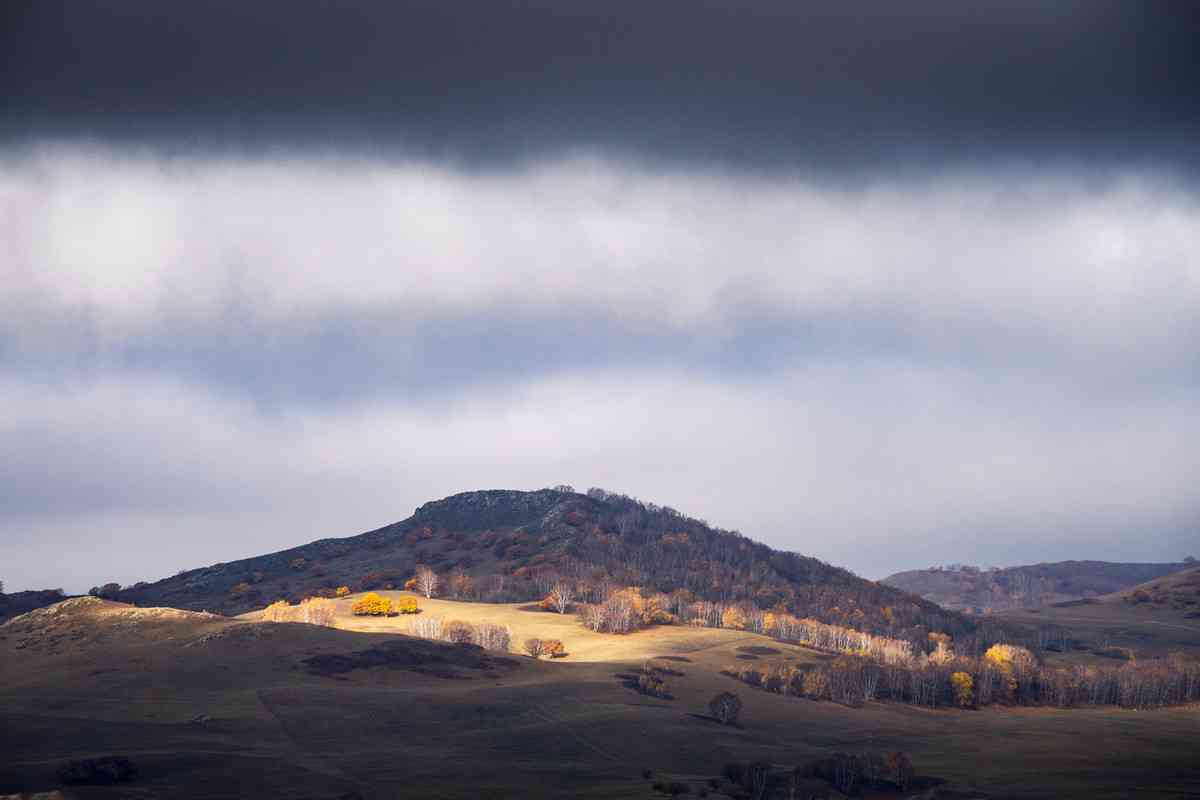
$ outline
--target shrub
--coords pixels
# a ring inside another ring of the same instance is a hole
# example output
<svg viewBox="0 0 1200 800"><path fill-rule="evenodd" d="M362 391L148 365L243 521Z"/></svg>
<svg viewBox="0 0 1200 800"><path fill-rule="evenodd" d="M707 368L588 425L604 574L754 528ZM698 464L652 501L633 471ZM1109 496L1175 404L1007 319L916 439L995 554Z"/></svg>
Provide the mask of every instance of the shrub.
<svg viewBox="0 0 1200 800"><path fill-rule="evenodd" d="M888 755L887 764L888 779L904 792L915 777L915 771L911 762L905 752L899 751Z"/></svg>
<svg viewBox="0 0 1200 800"><path fill-rule="evenodd" d="M392 601L374 592L369 592L352 605L352 614L360 616L385 616L392 613Z"/></svg>
<svg viewBox="0 0 1200 800"><path fill-rule="evenodd" d="M113 756L108 756L95 759L88 759L70 762L57 771L58 779L67 785L108 785L133 781L138 777L138 770L128 758Z"/></svg>
<svg viewBox="0 0 1200 800"><path fill-rule="evenodd" d="M544 639L542 642L542 650L543 654L547 655L551 658L561 658L567 655L565 647L561 641L556 639Z"/></svg>
<svg viewBox="0 0 1200 800"><path fill-rule="evenodd" d="M544 653L542 640L538 638L528 638L523 644L523 648L526 653L532 657L538 658Z"/></svg>
<svg viewBox="0 0 1200 800"><path fill-rule="evenodd" d="M409 631L411 635L421 638L436 640L442 639L442 626L440 618L423 616L410 623Z"/></svg>
<svg viewBox="0 0 1200 800"><path fill-rule="evenodd" d="M336 589L335 593L336 597L344 597L348 596L351 592L349 586L341 586Z"/></svg>
<svg viewBox="0 0 1200 800"><path fill-rule="evenodd" d="M467 622L459 620L452 620L443 627L443 638L449 642L459 644L470 644L474 643L477 635L475 627Z"/></svg>
<svg viewBox="0 0 1200 800"><path fill-rule="evenodd" d="M484 622L476 626L476 636L475 643L487 650L507 652L510 647L511 635L507 627L491 623Z"/></svg>
<svg viewBox="0 0 1200 800"><path fill-rule="evenodd" d="M722 725L737 725L742 705L740 700L735 694L728 692L721 692L714 696L708 704L713 717Z"/></svg>
<svg viewBox="0 0 1200 800"><path fill-rule="evenodd" d="M407 596L399 598L395 609L401 614L415 614L419 613L418 601L415 597Z"/></svg>
<svg viewBox="0 0 1200 800"><path fill-rule="evenodd" d="M640 693L664 699L673 699L670 693L667 683L659 676L651 672L643 672L638 675L636 687Z"/></svg>

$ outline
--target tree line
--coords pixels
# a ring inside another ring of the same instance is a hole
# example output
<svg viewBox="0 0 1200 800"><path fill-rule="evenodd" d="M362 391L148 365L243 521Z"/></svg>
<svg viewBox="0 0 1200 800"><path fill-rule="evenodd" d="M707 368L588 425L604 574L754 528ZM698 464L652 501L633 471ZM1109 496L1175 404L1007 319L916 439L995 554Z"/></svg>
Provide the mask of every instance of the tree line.
<svg viewBox="0 0 1200 800"><path fill-rule="evenodd" d="M932 653L884 662L866 655L842 655L825 665L800 665L781 663L760 667L729 666L722 672L747 684L774 693L858 706L876 699L931 707L944 706L978 707L996 704L1061 707L1102 706L1149 709L1200 701L1200 660L1179 654L1162 659L1128 662L1119 666L1055 665L1040 664L1030 651L1017 645L995 644L980 657L956 655L942 647Z"/></svg>

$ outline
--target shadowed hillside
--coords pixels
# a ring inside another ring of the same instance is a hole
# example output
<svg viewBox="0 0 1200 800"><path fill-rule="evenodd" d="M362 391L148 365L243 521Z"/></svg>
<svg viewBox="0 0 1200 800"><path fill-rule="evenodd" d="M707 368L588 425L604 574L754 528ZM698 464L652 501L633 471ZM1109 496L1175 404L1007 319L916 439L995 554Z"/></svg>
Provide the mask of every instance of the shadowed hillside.
<svg viewBox="0 0 1200 800"><path fill-rule="evenodd" d="M1113 660L1160 658L1178 652L1200 653L1200 567L1193 567L1100 597L1061 602L1038 609L1013 609L997 614L1010 631L1018 626L1030 631L1027 639L1036 639L1060 654L1060 659L1088 663L1102 663Z"/></svg>
<svg viewBox="0 0 1200 800"><path fill-rule="evenodd" d="M1066 561L985 570L965 565L899 572L882 579L882 583L916 594L947 609L980 613L1023 608L1036 608L1056 603L1095 597L1115 592L1188 568L1193 562L1163 563L1120 563L1097 561Z"/></svg>
<svg viewBox="0 0 1200 800"><path fill-rule="evenodd" d="M0 591L0 624L8 619L30 611L56 603L64 599L64 594L61 589L48 589L44 590L32 590L16 592L6 594Z"/></svg>
<svg viewBox="0 0 1200 800"><path fill-rule="evenodd" d="M124 601L236 614L278 599L331 593L343 585L353 591L400 588L421 563L439 572L441 596L489 602L518 602L542 598L557 580L570 579L581 600L602 596L613 587L629 586L669 596L675 604L699 601L784 611L866 631L923 638L928 629L968 634L975 625L964 617L896 589L868 581L813 558L774 550L732 531L721 530L671 509L595 489L583 494L563 488L530 492L499 490L469 492L422 505L409 519L354 537L322 540L276 553L185 572L152 584L141 584L113 595Z"/></svg>

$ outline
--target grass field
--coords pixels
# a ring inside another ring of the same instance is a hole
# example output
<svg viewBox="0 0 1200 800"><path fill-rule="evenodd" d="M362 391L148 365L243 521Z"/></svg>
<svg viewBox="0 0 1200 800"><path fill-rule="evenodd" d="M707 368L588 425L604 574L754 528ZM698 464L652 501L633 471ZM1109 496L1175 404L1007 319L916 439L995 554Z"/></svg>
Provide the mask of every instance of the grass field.
<svg viewBox="0 0 1200 800"><path fill-rule="evenodd" d="M621 637L591 634L568 616L501 606L422 600L423 614L510 625L515 643L530 635L560 638L571 655L551 663L514 655L502 663L455 666L453 678L379 666L326 676L307 670L304 658L357 652L388 642L412 644L392 632L404 629L406 618L366 619L349 616L351 598L339 601L339 622L352 630L217 619L171 611L137 617L119 604L94 603L62 616L42 637L0 627L0 741L0 793L55 787L54 770L68 759L123 754L137 762L144 777L124 788L72 790L77 797L338 798L357 791L363 798L655 798L642 770L654 770L653 780L682 780L696 790L727 761L763 758L786 767L837 751L906 750L921 773L941 777L964 798L1200 797L1200 708L1157 711L1009 709L931 710L877 703L858 709L769 694L740 685L718 673L751 646L780 650L768 658L820 659L822 655L738 631L663 627ZM685 675L672 678L672 701L642 696L614 676L650 656L664 656ZM745 703L741 728L723 727L706 718L706 701L718 690L736 690Z"/></svg>

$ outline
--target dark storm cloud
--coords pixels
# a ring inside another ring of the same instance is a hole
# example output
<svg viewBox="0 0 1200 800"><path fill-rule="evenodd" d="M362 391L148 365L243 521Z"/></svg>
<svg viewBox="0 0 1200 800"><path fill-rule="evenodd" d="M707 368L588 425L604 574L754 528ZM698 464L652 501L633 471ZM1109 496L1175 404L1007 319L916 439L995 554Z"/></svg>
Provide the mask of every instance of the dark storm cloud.
<svg viewBox="0 0 1200 800"><path fill-rule="evenodd" d="M617 0L602 3L522 2L215 2L171 4L142 0L112 4L22 0L5 4L0 70L4 130L13 139L82 135L192 147L268 147L278 144L393 148L477 161L532 156L560 147L597 146L654 156L822 166L909 165L967 159L1108 158L1149 163L1190 163L1200 128L1200 102L1195 88L1200 74L1200 7L1190 2L838 3L819 9L803 3Z"/></svg>
<svg viewBox="0 0 1200 800"><path fill-rule="evenodd" d="M943 561L1028 562L1048 558L1174 559L1196 549L1200 383L1200 206L1193 179L1200 124L1196 3L847 4L667 2L127 2L108 4L21 0L0 5L0 491L0 577L13 587L135 580L383 525L456 490L576 483L626 491L872 575Z"/></svg>

